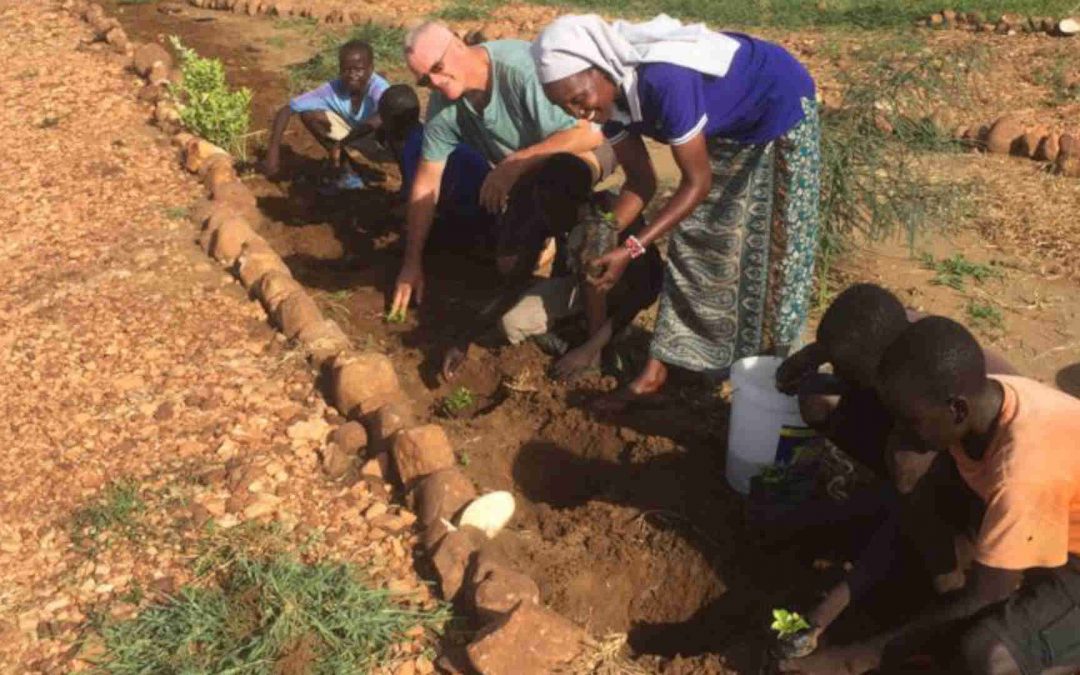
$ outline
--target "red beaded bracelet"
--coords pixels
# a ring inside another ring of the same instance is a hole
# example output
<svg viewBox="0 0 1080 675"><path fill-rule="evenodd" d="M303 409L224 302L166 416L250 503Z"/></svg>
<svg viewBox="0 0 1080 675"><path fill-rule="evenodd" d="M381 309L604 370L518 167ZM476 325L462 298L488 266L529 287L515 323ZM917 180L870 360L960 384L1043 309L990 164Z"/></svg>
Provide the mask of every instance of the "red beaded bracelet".
<svg viewBox="0 0 1080 675"><path fill-rule="evenodd" d="M624 243L624 247L628 250L631 259L634 259L646 253L646 249L642 244L635 236L632 235L627 237Z"/></svg>

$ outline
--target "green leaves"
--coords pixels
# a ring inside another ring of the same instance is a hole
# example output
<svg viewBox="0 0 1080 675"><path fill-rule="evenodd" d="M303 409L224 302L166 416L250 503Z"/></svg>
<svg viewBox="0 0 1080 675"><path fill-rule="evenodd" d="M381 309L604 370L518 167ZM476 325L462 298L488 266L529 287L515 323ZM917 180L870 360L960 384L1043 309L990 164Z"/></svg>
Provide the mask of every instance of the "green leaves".
<svg viewBox="0 0 1080 675"><path fill-rule="evenodd" d="M810 625L799 613L790 611L783 609L772 609L773 622L770 627L773 631L777 632L779 638L786 638L797 633L802 630L809 629Z"/></svg>
<svg viewBox="0 0 1080 675"><path fill-rule="evenodd" d="M250 124L251 92L246 87L231 92L226 81L224 67L220 60L201 57L193 50L184 46L175 35L169 39L179 58L182 80L178 86L169 86L179 103L181 119L186 127L196 134L242 158L247 157L245 140Z"/></svg>

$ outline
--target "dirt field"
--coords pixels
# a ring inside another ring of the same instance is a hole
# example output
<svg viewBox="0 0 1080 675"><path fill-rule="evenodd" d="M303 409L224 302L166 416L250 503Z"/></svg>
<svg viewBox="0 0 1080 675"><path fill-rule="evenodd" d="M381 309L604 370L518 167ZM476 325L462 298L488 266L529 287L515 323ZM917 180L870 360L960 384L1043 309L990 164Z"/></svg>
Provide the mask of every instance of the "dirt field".
<svg viewBox="0 0 1080 675"><path fill-rule="evenodd" d="M662 405L607 419L593 417L583 405L596 393L614 386L613 379L595 376L564 386L546 378L549 359L532 346L481 345L453 384L439 381L436 365L454 329L468 324L495 273L485 263L439 254L428 264L429 294L424 306L400 326L385 323L386 295L398 270L401 215L393 164L377 165L386 181L354 196L325 199L301 178L316 168L322 154L296 121L286 139L284 180L275 183L253 173L246 177L270 223L264 232L294 273L356 342L391 355L405 390L448 428L465 470L483 488L512 490L519 510L498 545L540 584L544 602L597 635L628 632L630 648L643 668L667 673L758 672L770 609L803 600L835 579L848 554L841 545L814 536L795 549L760 549L744 525L743 504L723 478L728 400L725 390L677 372ZM1050 176L1038 162L979 154L938 153L919 158L926 173L973 187L969 209L959 222L920 222L914 236L858 244L832 267L822 297L853 281L871 280L893 289L914 308L963 320L1026 373L1080 395L1080 270L1075 253L1080 237L1073 214L1080 212L1080 180ZM324 29L181 6L179 13L161 13L155 4L108 5L135 40L175 34L204 55L223 59L233 83L254 90L254 127L261 130L290 95L285 67L304 60L322 44ZM1042 36L997 37L944 32L929 37L930 50L978 49L993 66L973 76L968 104L954 112L955 123L977 127L1010 110L1061 128L1075 122L1080 103L1043 104L1054 88L1032 74L1061 59L1075 65L1078 45ZM844 93L836 75L873 33L764 32L784 42L809 63L827 96ZM994 270L983 282L967 279L956 287L933 283L940 274L929 263L959 256ZM553 9L516 6L498 10L516 21L489 21L500 31L530 32L553 15ZM441 401L456 387L467 386L477 400L463 415L447 418L440 411ZM629 340L634 355L644 357L651 317L642 318ZM670 161L657 153L658 165L671 181ZM404 72L390 71L389 79L406 80Z"/></svg>

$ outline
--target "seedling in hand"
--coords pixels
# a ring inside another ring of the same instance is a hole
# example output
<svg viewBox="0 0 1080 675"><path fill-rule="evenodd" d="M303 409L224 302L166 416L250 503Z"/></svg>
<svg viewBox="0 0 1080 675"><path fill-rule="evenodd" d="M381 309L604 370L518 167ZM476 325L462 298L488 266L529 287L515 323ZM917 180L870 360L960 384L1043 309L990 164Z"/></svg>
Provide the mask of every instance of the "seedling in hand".
<svg viewBox="0 0 1080 675"><path fill-rule="evenodd" d="M777 634L779 639L783 640L791 637L799 632L810 628L810 624L798 612L794 612L783 609L772 609L773 620L771 627Z"/></svg>
<svg viewBox="0 0 1080 675"><path fill-rule="evenodd" d="M403 324L406 320L406 311L402 309L402 310L393 311L388 313L385 318L386 318L387 323L398 324Z"/></svg>

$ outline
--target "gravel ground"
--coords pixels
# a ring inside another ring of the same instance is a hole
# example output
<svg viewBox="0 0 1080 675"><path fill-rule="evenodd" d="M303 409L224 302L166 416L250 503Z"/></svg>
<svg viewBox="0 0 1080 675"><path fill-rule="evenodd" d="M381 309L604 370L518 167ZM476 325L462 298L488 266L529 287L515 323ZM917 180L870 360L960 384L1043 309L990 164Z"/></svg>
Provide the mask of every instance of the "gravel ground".
<svg viewBox="0 0 1080 675"><path fill-rule="evenodd" d="M91 30L50 3L0 0L0 33L19 38L0 41L0 84L7 102L0 114L0 184L0 256L5 262L0 279L0 553L0 672L68 672L85 668L97 649L86 626L101 612L122 617L190 580L191 561L213 518L218 538L246 520L274 524L280 545L300 547L306 558L367 562L376 580L426 606L435 602L413 571L408 518L385 519L396 511L380 481L334 484L319 473L318 453L332 427L341 422L315 393L311 369L268 327L260 307L193 245L195 227L185 213L201 195L201 188L182 172L168 139L146 124L150 113L134 100L140 82L125 69L126 59L101 45L84 45ZM79 529L114 484L129 486L135 506L117 531ZM393 651L404 669L429 670L423 634L414 630Z"/></svg>

